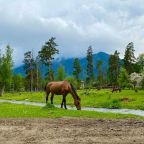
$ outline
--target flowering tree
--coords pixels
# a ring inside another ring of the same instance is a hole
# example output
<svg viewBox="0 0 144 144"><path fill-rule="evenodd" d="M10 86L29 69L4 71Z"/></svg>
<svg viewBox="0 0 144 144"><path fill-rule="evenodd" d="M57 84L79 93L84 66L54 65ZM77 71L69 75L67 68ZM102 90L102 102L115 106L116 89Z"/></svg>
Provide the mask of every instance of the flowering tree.
<svg viewBox="0 0 144 144"><path fill-rule="evenodd" d="M141 83L144 77L144 75L140 73L141 74L137 73L133 72L135 73L133 73L130 75L130 79L135 89L135 87L140 87L141 85Z"/></svg>

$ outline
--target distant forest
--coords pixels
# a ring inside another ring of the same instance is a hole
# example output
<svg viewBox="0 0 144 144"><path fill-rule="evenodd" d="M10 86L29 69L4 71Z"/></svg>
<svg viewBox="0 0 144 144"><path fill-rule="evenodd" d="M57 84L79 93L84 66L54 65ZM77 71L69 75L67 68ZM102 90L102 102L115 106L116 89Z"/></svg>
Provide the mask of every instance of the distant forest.
<svg viewBox="0 0 144 144"><path fill-rule="evenodd" d="M24 76L21 74L14 74L13 69L14 63L12 58L13 52L13 48L9 45L6 46L4 55L0 52L0 96L2 96L5 91L9 92L20 91L38 91L42 90L47 82L52 81L58 81L67 80L73 84L78 89L82 88L82 83L84 84L84 88L96 88L98 89L110 87L120 87L123 89L144 89L144 53L142 53L136 58L134 53L135 51L133 42L131 42L126 46L124 55L122 60L119 56L121 54L117 50L112 54L110 56L108 62L108 68L103 70L102 66L105 61L99 60L97 62L93 61L93 50L92 46L89 46L86 53L86 58L87 62L86 67L86 75L82 80L80 76L83 70L83 68L80 63L79 58L73 58L73 71L71 76L67 76L63 65L60 65L56 73L52 67L52 63L56 55L60 54L57 48L58 44L56 42L56 38L52 37L42 46L42 47L35 58L32 51L28 51L24 54L24 58L23 62L24 64L23 68L26 75ZM47 69L44 77L42 76L41 65L45 65ZM97 71L97 75L95 75L94 67Z"/></svg>

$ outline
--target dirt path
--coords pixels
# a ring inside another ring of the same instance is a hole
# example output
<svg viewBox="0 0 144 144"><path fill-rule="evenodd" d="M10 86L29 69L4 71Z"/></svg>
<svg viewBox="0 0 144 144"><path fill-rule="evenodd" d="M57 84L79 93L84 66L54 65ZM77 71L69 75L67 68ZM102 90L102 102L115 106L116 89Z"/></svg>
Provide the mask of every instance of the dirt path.
<svg viewBox="0 0 144 144"><path fill-rule="evenodd" d="M124 144L126 143L128 144L135 143L139 144L144 143L144 121L136 120L100 120L88 119L64 118L60 118L58 119L0 119L0 144L61 144L59 143L68 144L66 143L75 144L85 144L102 143L115 144L120 143Z"/></svg>

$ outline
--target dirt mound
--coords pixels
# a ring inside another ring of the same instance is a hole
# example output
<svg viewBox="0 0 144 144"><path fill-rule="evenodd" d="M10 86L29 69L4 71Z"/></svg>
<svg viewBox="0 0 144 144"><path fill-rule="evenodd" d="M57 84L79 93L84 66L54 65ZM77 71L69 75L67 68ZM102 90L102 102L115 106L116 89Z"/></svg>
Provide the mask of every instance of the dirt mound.
<svg viewBox="0 0 144 144"><path fill-rule="evenodd" d="M57 119L0 119L0 144L49 144L47 143L54 144L66 143L74 144L78 143L80 144L84 144L89 143L87 144L98 143L106 143L111 144L122 143L122 144L126 143L130 144L131 143L137 143L139 144L144 142L144 121L136 120L128 119L130 120L99 120L89 119L67 118L59 118Z"/></svg>

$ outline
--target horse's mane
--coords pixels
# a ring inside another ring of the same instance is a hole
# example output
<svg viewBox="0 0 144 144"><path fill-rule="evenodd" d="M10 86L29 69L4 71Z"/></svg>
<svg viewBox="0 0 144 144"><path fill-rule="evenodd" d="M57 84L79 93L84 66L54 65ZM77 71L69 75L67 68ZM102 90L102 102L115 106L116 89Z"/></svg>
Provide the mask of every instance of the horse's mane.
<svg viewBox="0 0 144 144"><path fill-rule="evenodd" d="M72 84L73 83L70 83L72 90L76 96L77 99L80 100L79 96L78 96L74 87Z"/></svg>

